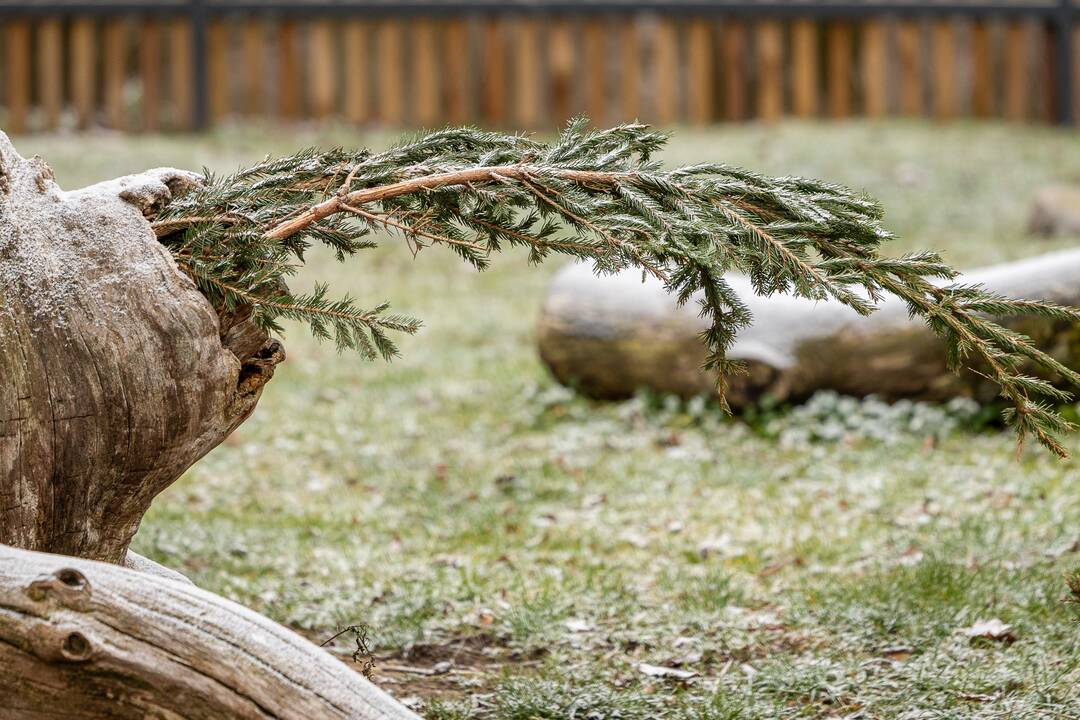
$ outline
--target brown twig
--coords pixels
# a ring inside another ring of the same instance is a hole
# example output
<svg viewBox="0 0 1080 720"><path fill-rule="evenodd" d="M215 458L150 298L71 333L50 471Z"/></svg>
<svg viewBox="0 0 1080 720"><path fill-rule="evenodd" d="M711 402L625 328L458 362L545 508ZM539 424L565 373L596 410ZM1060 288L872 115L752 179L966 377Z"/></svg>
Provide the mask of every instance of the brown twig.
<svg viewBox="0 0 1080 720"><path fill-rule="evenodd" d="M281 222L266 232L265 237L274 240L284 239L302 231L314 223L343 210L345 205L356 207L374 202L378 202L425 190L432 190L449 186L497 182L503 179L526 181L531 175L529 166L511 165L482 167L425 175L385 185L353 191L342 196L334 196L313 206L293 219ZM627 174L590 171L562 170L554 172L555 177L580 183L598 183L609 186Z"/></svg>

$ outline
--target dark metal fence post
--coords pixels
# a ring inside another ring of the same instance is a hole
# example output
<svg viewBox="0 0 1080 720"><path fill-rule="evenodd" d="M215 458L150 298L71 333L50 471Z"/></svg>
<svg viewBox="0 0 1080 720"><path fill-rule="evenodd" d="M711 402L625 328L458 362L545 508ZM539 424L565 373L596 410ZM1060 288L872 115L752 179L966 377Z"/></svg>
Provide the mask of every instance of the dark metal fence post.
<svg viewBox="0 0 1080 720"><path fill-rule="evenodd" d="M1073 55L1077 50L1073 42L1073 25L1076 12L1071 0L1058 0L1058 8L1052 19L1054 43L1054 68L1056 111L1056 121L1062 125L1071 125L1076 112L1073 83Z"/></svg>
<svg viewBox="0 0 1080 720"><path fill-rule="evenodd" d="M206 44L206 11L203 0L190 0L190 19L192 27L192 67L194 96L192 125L195 130L205 130L208 125L208 90Z"/></svg>

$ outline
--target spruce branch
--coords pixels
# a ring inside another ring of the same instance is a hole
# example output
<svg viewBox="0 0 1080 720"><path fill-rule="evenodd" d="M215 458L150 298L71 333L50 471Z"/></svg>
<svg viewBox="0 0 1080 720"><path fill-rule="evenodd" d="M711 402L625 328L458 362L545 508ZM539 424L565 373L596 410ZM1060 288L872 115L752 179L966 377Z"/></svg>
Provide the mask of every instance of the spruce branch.
<svg viewBox="0 0 1080 720"><path fill-rule="evenodd" d="M666 143L666 135L637 124L596 131L577 119L552 143L469 128L450 128L414 138L385 152L313 149L263 162L224 178L207 174L204 187L173 202L152 222L156 233L212 303L228 308L249 306L257 323L277 333L281 317L306 322L314 334L372 358L397 354L387 332L416 332L419 321L387 313L385 303L371 310L357 309L351 299L330 300L325 285L302 297L287 293L283 280L297 271L312 244L328 245L342 261L375 244L373 230L402 235L413 253L441 244L481 270L503 247L524 247L535 264L556 253L592 262L597 272L610 273L633 267L656 277L681 303L700 296L701 314L711 322L702 337L708 351L706 366L717 370L722 388L724 374L740 369L724 355L739 330L753 322L749 310L722 276L731 270L746 273L758 294L785 293L816 300L834 300L868 315L887 293L898 296L946 342L951 367L970 364L995 382L1013 406L1010 416L1021 441L1029 434L1058 455L1066 455L1056 436L1072 427L1045 402L1065 400L1070 395L1024 370L1034 365L1080 387L1080 376L992 318L1032 315L1068 322L1080 321L1079 311L1047 303L1007 298L973 285L949 284L957 274L933 252L882 258L880 245L889 239L877 201L838 185L795 177L767 177L730 165L706 163L668 170L652 158Z"/></svg>

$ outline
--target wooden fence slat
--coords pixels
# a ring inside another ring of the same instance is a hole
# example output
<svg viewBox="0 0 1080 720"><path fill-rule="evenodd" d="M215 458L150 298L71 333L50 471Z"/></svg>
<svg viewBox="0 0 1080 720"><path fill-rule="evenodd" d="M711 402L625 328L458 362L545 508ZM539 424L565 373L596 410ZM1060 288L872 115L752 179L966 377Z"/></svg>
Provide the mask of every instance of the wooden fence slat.
<svg viewBox="0 0 1080 720"><path fill-rule="evenodd" d="M899 66L900 110L903 115L916 116L923 114L923 93L921 43L921 28L916 22L904 20L897 24L897 43Z"/></svg>
<svg viewBox="0 0 1080 720"><path fill-rule="evenodd" d="M436 127L440 122L439 113L439 67L436 28L434 20L429 18L418 18L411 23L410 52L412 60L412 116L413 124L428 128Z"/></svg>
<svg viewBox="0 0 1080 720"><path fill-rule="evenodd" d="M977 20L973 26L971 40L972 62L972 112L976 117L985 118L989 117L993 114L994 96L994 82L989 26L985 20Z"/></svg>
<svg viewBox="0 0 1080 720"><path fill-rule="evenodd" d="M575 109L574 89L575 54L573 40L573 27L567 19L559 18L548 27L548 69L550 78L552 121L556 127L562 126L573 116Z"/></svg>
<svg viewBox="0 0 1080 720"><path fill-rule="evenodd" d="M19 134L27 131L27 121L30 102L30 85L31 57L30 26L28 20L16 19L6 23L3 34L4 42L5 89L7 112L6 127L13 134Z"/></svg>
<svg viewBox="0 0 1080 720"><path fill-rule="evenodd" d="M335 25L333 20L313 20L308 27L308 59L307 70L308 74L307 85L310 91L309 102L312 117L319 119L326 119L334 114L337 100L337 76L339 64L336 60L334 31Z"/></svg>
<svg viewBox="0 0 1080 720"><path fill-rule="evenodd" d="M585 113L596 127L606 125L608 112L607 95L607 79L608 61L606 49L607 33L606 23L603 18L590 17L585 20L582 29L584 86L585 92Z"/></svg>
<svg viewBox="0 0 1080 720"><path fill-rule="evenodd" d="M747 114L746 33L746 28L742 21L726 18L722 27L721 59L723 70L724 116L729 121L744 120Z"/></svg>
<svg viewBox="0 0 1080 720"><path fill-rule="evenodd" d="M139 55L139 70L142 94L141 100L142 108L142 127L144 131L153 132L160 130L161 81L161 72L162 52L159 21L153 17L145 17L141 25L138 45Z"/></svg>
<svg viewBox="0 0 1080 720"><path fill-rule="evenodd" d="M263 111L265 101L264 96L266 65L264 61L266 45L265 26L259 18L253 17L245 20L241 30L241 48L243 72L243 113L250 115L257 115Z"/></svg>
<svg viewBox="0 0 1080 720"><path fill-rule="evenodd" d="M1072 71L1073 87L1072 91L1073 103L1073 118L1076 125L1080 126L1080 22L1072 30L1072 48L1073 52L1072 61Z"/></svg>
<svg viewBox="0 0 1080 720"><path fill-rule="evenodd" d="M370 22L360 19L349 19L346 23L344 29L344 109L346 121L355 124L362 124L371 120L370 92L370 64L368 59L370 54Z"/></svg>
<svg viewBox="0 0 1080 720"><path fill-rule="evenodd" d="M713 121L714 103L714 72L715 64L713 60L713 24L708 18L696 17L689 21L687 29L687 95L688 111L691 121L699 125L705 125Z"/></svg>
<svg viewBox="0 0 1080 720"><path fill-rule="evenodd" d="M654 74L652 80L655 119L657 123L663 126L674 124L679 118L679 104L678 95L679 81L678 54L678 29L674 19L662 17L657 20L654 29L653 45L654 51Z"/></svg>
<svg viewBox="0 0 1080 720"><path fill-rule="evenodd" d="M852 27L848 21L835 21L828 24L826 31L827 82L827 103L829 115L834 118L844 118L850 116L852 111Z"/></svg>
<svg viewBox="0 0 1080 720"><path fill-rule="evenodd" d="M817 114L818 92L818 66L817 27L814 21L809 19L798 19L791 24L791 65L792 109L795 115L804 118L812 117Z"/></svg>
<svg viewBox="0 0 1080 720"><path fill-rule="evenodd" d="M127 78L128 22L123 18L109 18L104 23L102 34L103 41L102 54L103 88L103 99L105 122L107 126L115 130L126 130L128 125L124 89Z"/></svg>
<svg viewBox="0 0 1080 720"><path fill-rule="evenodd" d="M779 120L783 112L783 28L778 20L763 20L756 26L757 85L757 112L760 119L767 122Z"/></svg>
<svg viewBox="0 0 1080 720"><path fill-rule="evenodd" d="M277 26L278 74L277 78L278 112L283 118L292 120L301 117L301 93L300 88L301 64L297 39L298 31L297 22L289 17L279 21Z"/></svg>
<svg viewBox="0 0 1080 720"><path fill-rule="evenodd" d="M1006 25L1003 60L1004 90L1004 115L1007 120L1018 122L1028 118L1028 38L1025 25L1020 21L1011 21Z"/></svg>
<svg viewBox="0 0 1080 720"><path fill-rule="evenodd" d="M888 75L886 26L882 20L871 20L863 23L861 42L861 66L863 105L864 115L873 118L880 118L886 115L888 102Z"/></svg>
<svg viewBox="0 0 1080 720"><path fill-rule="evenodd" d="M192 109L194 98L193 65L190 22L182 17L170 21L169 28L170 61L169 66L170 77L169 86L172 111L171 124L173 128L181 130L190 130L193 125Z"/></svg>
<svg viewBox="0 0 1080 720"><path fill-rule="evenodd" d="M453 18L445 21L442 27L442 65L443 75L442 94L445 117L451 124L460 125L469 122L472 118L472 108L470 92L470 59L468 37L468 29L465 19Z"/></svg>
<svg viewBox="0 0 1080 720"><path fill-rule="evenodd" d="M75 110L78 129L86 129L94 123L96 95L95 48L95 23L92 18L78 17L72 21L70 31L70 69L69 73L70 93Z"/></svg>
<svg viewBox="0 0 1080 720"><path fill-rule="evenodd" d="M631 16L624 19L620 24L619 40L620 50L620 93L621 121L627 122L640 119L641 113L641 93L642 75L639 27L638 19Z"/></svg>
<svg viewBox="0 0 1080 720"><path fill-rule="evenodd" d="M1062 99L1058 97L1056 57L1057 29L1046 23L1041 25L1041 31L1039 39L1041 47L1041 62L1038 68L1040 75L1035 87L1039 92L1040 107L1044 122L1051 124L1055 122L1057 114L1057 108Z"/></svg>
<svg viewBox="0 0 1080 720"><path fill-rule="evenodd" d="M954 29L952 19L946 18L935 22L933 28L933 77L934 111L937 118L943 120L952 119L956 114L955 63Z"/></svg>
<svg viewBox="0 0 1080 720"><path fill-rule="evenodd" d="M208 23L206 35L208 102L207 106L209 117L212 123L223 119L228 116L231 110L230 98L231 94L230 82L231 66L229 59L229 28L224 20L218 19ZM284 47L282 51L284 57Z"/></svg>
<svg viewBox="0 0 1080 720"><path fill-rule="evenodd" d="M63 98L63 66L62 26L59 18L46 18L41 21L37 29L37 81L43 113L44 127L49 130L59 129Z"/></svg>
<svg viewBox="0 0 1080 720"><path fill-rule="evenodd" d="M403 23L399 18L383 18L378 21L375 30L376 34L375 71L377 96L377 110L381 122L392 127L398 127L404 124L405 116L404 98L401 90L404 86Z"/></svg>
<svg viewBox="0 0 1080 720"><path fill-rule="evenodd" d="M514 59L513 104L516 111L517 123L524 128L535 128L542 124L540 89L541 89L539 55L539 22L529 17L517 18L514 27Z"/></svg>
<svg viewBox="0 0 1080 720"><path fill-rule="evenodd" d="M507 112L506 83L506 52L504 24L499 18L487 18L484 23L482 35L481 80L481 115L486 123L493 126L505 125Z"/></svg>

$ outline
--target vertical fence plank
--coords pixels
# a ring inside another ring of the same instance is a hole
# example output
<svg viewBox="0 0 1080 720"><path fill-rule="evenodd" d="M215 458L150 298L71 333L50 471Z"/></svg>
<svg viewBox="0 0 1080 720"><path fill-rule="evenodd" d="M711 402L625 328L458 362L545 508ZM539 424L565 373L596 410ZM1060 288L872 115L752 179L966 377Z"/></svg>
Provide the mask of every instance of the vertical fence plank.
<svg viewBox="0 0 1080 720"><path fill-rule="evenodd" d="M382 123L392 127L400 127L405 121L405 111L402 90L404 86L403 23L399 18L382 18L376 24L375 59L375 69L377 96L377 112Z"/></svg>
<svg viewBox="0 0 1080 720"><path fill-rule="evenodd" d="M161 82L161 64L162 58L159 21L153 17L147 17L143 19L138 45L139 57L139 72L142 91L142 130L150 132L154 132L160 129Z"/></svg>
<svg viewBox="0 0 1080 720"><path fill-rule="evenodd" d="M516 123L525 128L535 128L541 124L540 76L539 53L539 26L536 20L528 16L517 18L513 28L514 41L513 46L514 52L513 65L514 73L513 88L514 98L512 103L516 112Z"/></svg>
<svg viewBox="0 0 1080 720"><path fill-rule="evenodd" d="M41 21L37 29L37 80L43 114L44 127L49 130L55 130L59 128L63 97L63 73L62 66L63 54L61 21L57 18L48 18Z"/></svg>
<svg viewBox="0 0 1080 720"><path fill-rule="evenodd" d="M1028 118L1028 46L1026 28L1022 21L1011 21L1006 25L1003 60L1004 88L1004 115L1007 120L1018 122Z"/></svg>
<svg viewBox="0 0 1080 720"><path fill-rule="evenodd" d="M1075 124L1080 125L1080 21L1074 27L1072 31L1072 71L1073 87L1072 91L1073 97L1073 116Z"/></svg>
<svg viewBox="0 0 1080 720"><path fill-rule="evenodd" d="M783 28L778 20L763 20L756 27L757 36L756 40L757 72L756 82L757 90L757 113L759 118L767 122L774 122L781 117L783 110L782 98L783 94Z"/></svg>
<svg viewBox="0 0 1080 720"><path fill-rule="evenodd" d="M993 114L994 92L990 36L988 23L981 18L975 22L972 31L971 41L972 63L972 110L975 117L986 118Z"/></svg>
<svg viewBox="0 0 1080 720"><path fill-rule="evenodd" d="M13 135L27 131L27 122L30 100L30 83L31 57L30 26L28 20L16 19L6 23L3 34L6 95L7 117L7 128Z"/></svg>
<svg viewBox="0 0 1080 720"><path fill-rule="evenodd" d="M907 20L897 23L897 43L899 66L900 109L902 114L912 116L922 115L923 109L923 95L920 27L916 22Z"/></svg>
<svg viewBox="0 0 1080 720"><path fill-rule="evenodd" d="M482 49L481 102L481 115L486 123L493 126L505 125L506 119L506 49L503 23L497 18L493 17L485 19L483 30Z"/></svg>
<svg viewBox="0 0 1080 720"><path fill-rule="evenodd" d="M850 116L852 109L852 26L846 21L835 21L828 24L826 31L827 86L827 103L829 115L838 119Z"/></svg>
<svg viewBox="0 0 1080 720"><path fill-rule="evenodd" d="M370 24L362 19L351 18L345 23L343 40L344 44L344 111L346 120L350 123L361 124L371 120L370 94L370 64L368 60L370 47Z"/></svg>
<svg viewBox="0 0 1080 720"><path fill-rule="evenodd" d="M575 57L573 41L573 28L567 18L558 18L548 28L548 66L551 88L551 96L552 122L557 126L563 125L574 113L574 87Z"/></svg>
<svg viewBox="0 0 1080 720"><path fill-rule="evenodd" d="M79 17L72 21L70 32L70 93L75 110L77 126L81 129L87 128L94 122L96 95L95 72L95 24L93 19L88 17Z"/></svg>
<svg viewBox="0 0 1080 720"><path fill-rule="evenodd" d="M412 57L413 119L413 123L428 128L434 127L439 124L439 64L437 50L437 41L435 21L429 18L418 18L412 24L410 53Z"/></svg>
<svg viewBox="0 0 1080 720"><path fill-rule="evenodd" d="M936 118L944 120L952 119L956 115L955 62L954 30L952 19L946 18L935 22L933 28L933 79L934 111Z"/></svg>
<svg viewBox="0 0 1080 720"><path fill-rule="evenodd" d="M791 29L791 65L792 109L795 115L802 118L812 117L817 114L818 91L818 71L817 26L813 20L804 18L793 21Z"/></svg>
<svg viewBox="0 0 1080 720"><path fill-rule="evenodd" d="M620 53L620 91L621 121L638 120L641 115L641 55L638 17L630 15L621 22L619 35Z"/></svg>
<svg viewBox="0 0 1080 720"><path fill-rule="evenodd" d="M445 117L453 124L460 125L472 120L470 96L470 73L468 33L466 21L460 18L453 18L445 21L442 27L442 63L443 77L442 94Z"/></svg>
<svg viewBox="0 0 1080 720"><path fill-rule="evenodd" d="M673 124L679 119L679 109L678 90L679 86L678 57L678 27L671 17L660 17L655 25L654 42L654 74L652 81L655 117L658 124L667 126Z"/></svg>
<svg viewBox="0 0 1080 720"><path fill-rule="evenodd" d="M1058 97L1058 91L1056 59L1056 45L1058 41L1056 29L1052 23L1045 23L1040 26L1039 40L1040 52L1038 69L1039 77L1034 86L1039 92L1040 109L1044 122L1051 124L1055 123L1057 116L1057 108L1063 98Z"/></svg>
<svg viewBox="0 0 1080 720"><path fill-rule="evenodd" d="M243 72L243 113L250 115L257 115L263 111L266 68L264 57L266 47L264 25L258 17L250 17L245 20L241 29L241 48Z"/></svg>
<svg viewBox="0 0 1080 720"><path fill-rule="evenodd" d="M696 17L689 21L687 32L687 56L688 74L687 95L688 111L691 121L699 125L705 125L713 121L714 97L714 74L712 24L708 18Z"/></svg>
<svg viewBox="0 0 1080 720"><path fill-rule="evenodd" d="M339 65L336 59L334 36L334 22L327 19L319 19L311 22L308 27L308 62L307 67L308 75L307 84L310 90L309 103L312 117L322 120L335 115L337 96L337 74Z"/></svg>
<svg viewBox="0 0 1080 720"><path fill-rule="evenodd" d="M127 129L128 122L124 92L127 76L128 25L124 18L110 18L105 21L103 29L102 67L103 73L103 98L105 121L108 127L118 130Z"/></svg>
<svg viewBox="0 0 1080 720"><path fill-rule="evenodd" d="M169 65L172 114L171 124L174 129L187 130L192 127L193 117L192 109L194 100L193 63L190 22L184 18L177 18L170 21L169 28L169 46L170 60Z"/></svg>
<svg viewBox="0 0 1080 720"><path fill-rule="evenodd" d="M746 28L742 21L729 18L724 21L722 28L721 60L723 69L724 117L730 121L744 120L747 114L746 61Z"/></svg>
<svg viewBox="0 0 1080 720"><path fill-rule="evenodd" d="M291 120L299 118L301 113L301 104L300 81L301 65L297 40L298 30L296 21L289 17L280 21L277 28L278 72L277 82L278 102L278 112L283 118Z"/></svg>
<svg viewBox="0 0 1080 720"><path fill-rule="evenodd" d="M228 26L223 19L215 19L208 24L206 36L208 107L209 118L212 125L223 119L230 113L230 75Z"/></svg>
<svg viewBox="0 0 1080 720"><path fill-rule="evenodd" d="M863 24L861 42L861 66L863 105L864 115L873 118L881 118L886 114L888 103L888 78L886 26L882 20L870 20Z"/></svg>
<svg viewBox="0 0 1080 720"><path fill-rule="evenodd" d="M607 79L608 61L606 49L607 33L605 18L589 17L584 22L582 30L584 87L584 112L595 126L604 126L607 122L608 111L607 94Z"/></svg>

